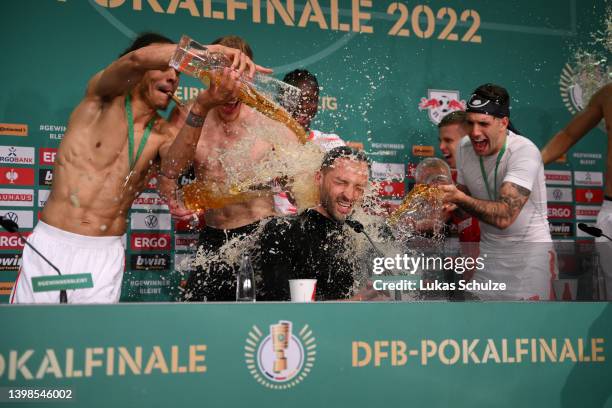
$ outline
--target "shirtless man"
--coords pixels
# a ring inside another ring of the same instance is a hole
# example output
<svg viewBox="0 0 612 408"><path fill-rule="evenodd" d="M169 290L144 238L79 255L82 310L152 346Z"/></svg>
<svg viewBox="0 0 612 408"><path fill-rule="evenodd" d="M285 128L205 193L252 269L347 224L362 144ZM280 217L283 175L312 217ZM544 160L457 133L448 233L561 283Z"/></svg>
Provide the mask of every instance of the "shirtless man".
<svg viewBox="0 0 612 408"><path fill-rule="evenodd" d="M565 153L603 119L605 121L607 136L607 161L604 192L604 201L597 219L597 226L605 234L611 237L612 233L612 82L601 88L594 94L586 107L571 120L567 126L553 137L541 151L544 164L548 164L555 160ZM608 283L608 290L607 299L612 299L612 264L609 260L612 256L612 243L604 237L596 238L598 252L602 261L601 265L606 275Z"/></svg>
<svg viewBox="0 0 612 408"><path fill-rule="evenodd" d="M71 114L67 131L58 150L52 191L38 223L28 240L57 266L63 274L92 273L93 288L68 291L68 303L111 303L119 301L124 265L124 248L123 239L128 211L135 197L142 191L152 164L162 161L162 170L172 175L189 157L169 153L190 151L189 146L197 142L204 119L211 108L235 98L239 87L237 77L248 67L251 76L257 68L242 52L217 45L209 47L210 51L221 52L228 56L237 70L225 69L219 82L208 90L200 93L186 120L186 125L175 139L167 123L158 116L157 110L166 108L178 84L178 73L167 65L177 46L170 40L157 34L150 33L140 36L123 55L90 80L84 98ZM58 292L33 292L31 278L37 276L57 275L41 258L26 247L23 254L23 263L11 297L11 303L58 303Z"/></svg>
<svg viewBox="0 0 612 408"><path fill-rule="evenodd" d="M226 187L229 172L239 172L247 177L252 164L259 161L272 150L271 144L256 135L257 130L264 128L266 132L274 132L287 143L297 143L297 138L283 125L272 121L239 101L235 101L215 108L211 111L202 131L203 135L198 143L194 160L197 180ZM219 248L234 238L249 235L258 227L260 221L275 214L272 192L270 191L244 202L232 203L220 208L207 209L205 213L206 226L201 230L199 241L198 257L205 260L204 265L198 265L196 271L189 276L184 297L185 301L235 301L235 266L231 266L219 259ZM239 49L252 59L252 51L249 45L239 37L230 36L221 38L212 43Z"/></svg>

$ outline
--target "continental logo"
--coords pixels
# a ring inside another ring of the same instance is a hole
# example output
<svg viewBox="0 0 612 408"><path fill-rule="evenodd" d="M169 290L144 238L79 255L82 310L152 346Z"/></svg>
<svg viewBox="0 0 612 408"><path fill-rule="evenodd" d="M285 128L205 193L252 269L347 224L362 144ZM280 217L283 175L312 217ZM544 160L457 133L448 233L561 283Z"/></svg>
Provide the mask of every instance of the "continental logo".
<svg viewBox="0 0 612 408"><path fill-rule="evenodd" d="M265 333L255 325L249 331L244 348L244 355L247 368L256 381L266 388L280 390L293 387L303 381L311 371L315 361L316 353L316 341L312 331L307 324L294 333L293 323L289 321L280 321L269 326L269 333Z"/></svg>
<svg viewBox="0 0 612 408"><path fill-rule="evenodd" d="M414 145L412 148L412 152L413 156L422 157L430 157L434 156L434 147L432 146L428 146Z"/></svg>
<svg viewBox="0 0 612 408"><path fill-rule="evenodd" d="M0 135L7 136L28 136L28 125L24 124L18 124L0 123Z"/></svg>

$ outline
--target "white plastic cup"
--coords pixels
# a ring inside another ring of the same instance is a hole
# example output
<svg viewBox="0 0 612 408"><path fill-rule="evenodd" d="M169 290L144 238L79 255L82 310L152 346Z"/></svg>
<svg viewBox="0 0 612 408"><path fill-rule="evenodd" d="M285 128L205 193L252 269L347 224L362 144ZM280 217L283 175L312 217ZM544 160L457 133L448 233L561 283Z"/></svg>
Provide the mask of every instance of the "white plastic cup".
<svg viewBox="0 0 612 408"><path fill-rule="evenodd" d="M316 279L294 279L289 281L291 300L293 302L312 302L315 300L316 286Z"/></svg>

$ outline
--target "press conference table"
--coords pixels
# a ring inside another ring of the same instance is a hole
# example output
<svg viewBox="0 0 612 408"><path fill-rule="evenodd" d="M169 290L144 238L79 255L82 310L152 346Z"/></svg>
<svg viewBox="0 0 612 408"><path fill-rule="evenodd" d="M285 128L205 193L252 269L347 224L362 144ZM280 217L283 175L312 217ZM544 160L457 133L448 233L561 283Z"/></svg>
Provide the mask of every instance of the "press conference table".
<svg viewBox="0 0 612 408"><path fill-rule="evenodd" d="M65 398L50 406L89 407L170 407L193 406L212 407L277 406L306 407L371 407L375 406L480 407L565 407L612 406L612 361L609 342L612 337L612 307L610 303L412 302L359 303L337 302L304 304L259 302L191 304L146 303L99 306L0 306L0 406L13 406L16 396L31 397L32 406L49 406L49 397Z"/></svg>

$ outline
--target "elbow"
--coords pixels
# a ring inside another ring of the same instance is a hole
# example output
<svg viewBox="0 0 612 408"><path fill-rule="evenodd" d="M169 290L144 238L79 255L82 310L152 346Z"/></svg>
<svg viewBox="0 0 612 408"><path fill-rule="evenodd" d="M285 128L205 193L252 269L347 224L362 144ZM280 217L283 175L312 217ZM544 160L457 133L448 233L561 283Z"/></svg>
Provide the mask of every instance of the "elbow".
<svg viewBox="0 0 612 408"><path fill-rule="evenodd" d="M499 229L504 230L508 228L514 223L514 219L508 218L509 217L505 217L498 220L495 226Z"/></svg>

